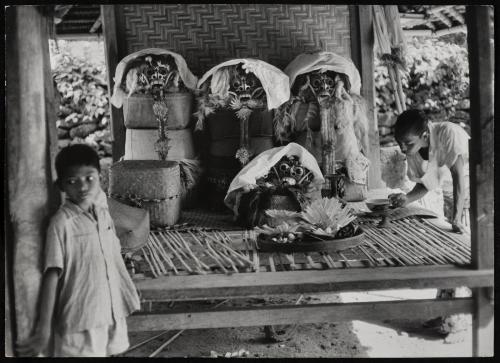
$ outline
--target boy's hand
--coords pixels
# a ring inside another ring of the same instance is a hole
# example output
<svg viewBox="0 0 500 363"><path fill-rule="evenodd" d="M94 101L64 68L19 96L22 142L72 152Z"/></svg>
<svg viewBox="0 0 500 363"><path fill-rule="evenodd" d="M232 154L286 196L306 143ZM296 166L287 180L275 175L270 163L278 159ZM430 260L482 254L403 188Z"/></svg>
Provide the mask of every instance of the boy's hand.
<svg viewBox="0 0 500 363"><path fill-rule="evenodd" d="M392 207L402 207L406 205L407 203L407 198L406 194L402 193L395 193L389 195L388 198Z"/></svg>
<svg viewBox="0 0 500 363"><path fill-rule="evenodd" d="M38 356L41 352L45 351L48 346L50 338L50 332L45 329L41 329L43 330L38 330L31 336L25 340L17 343L16 346L17 352L22 356Z"/></svg>
<svg viewBox="0 0 500 363"><path fill-rule="evenodd" d="M462 224L461 221L455 220L453 220L452 225L452 231L461 234L466 233L466 229L465 228Z"/></svg>

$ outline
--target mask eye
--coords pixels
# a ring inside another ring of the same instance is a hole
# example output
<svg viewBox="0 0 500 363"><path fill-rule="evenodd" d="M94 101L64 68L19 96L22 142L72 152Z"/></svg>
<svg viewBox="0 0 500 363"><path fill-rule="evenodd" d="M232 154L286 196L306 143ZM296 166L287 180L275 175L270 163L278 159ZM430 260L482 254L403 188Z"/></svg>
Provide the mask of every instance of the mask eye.
<svg viewBox="0 0 500 363"><path fill-rule="evenodd" d="M329 85L331 88L334 84L334 81L330 78L329 77L325 77L324 80L324 81L328 87Z"/></svg>
<svg viewBox="0 0 500 363"><path fill-rule="evenodd" d="M304 175L304 169L301 167L293 167L291 170L291 174L295 176L302 177L300 176Z"/></svg>
<svg viewBox="0 0 500 363"><path fill-rule="evenodd" d="M286 163L284 162L279 165L279 170L283 172L285 172L289 170L290 168L290 166Z"/></svg>

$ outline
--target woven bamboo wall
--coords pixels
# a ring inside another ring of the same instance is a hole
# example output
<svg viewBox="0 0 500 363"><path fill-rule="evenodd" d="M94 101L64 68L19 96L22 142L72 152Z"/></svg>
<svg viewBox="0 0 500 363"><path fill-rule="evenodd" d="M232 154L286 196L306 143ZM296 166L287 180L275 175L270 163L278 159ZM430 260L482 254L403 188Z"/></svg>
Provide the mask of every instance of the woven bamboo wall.
<svg viewBox="0 0 500 363"><path fill-rule="evenodd" d="M147 47L158 47L175 51L183 56L193 73L200 77L213 66L227 59L253 57L266 61L282 69L297 55L305 51L320 50L332 51L347 57L351 56L349 9L347 5L297 4L158 4L142 5L130 4L121 6L125 25L124 43L127 54Z"/></svg>

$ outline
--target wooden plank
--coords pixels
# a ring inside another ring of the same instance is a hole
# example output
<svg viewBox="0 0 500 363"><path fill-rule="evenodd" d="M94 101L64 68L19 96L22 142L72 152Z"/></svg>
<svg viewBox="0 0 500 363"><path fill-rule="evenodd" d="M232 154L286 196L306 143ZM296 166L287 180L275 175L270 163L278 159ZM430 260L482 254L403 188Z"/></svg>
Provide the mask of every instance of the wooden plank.
<svg viewBox="0 0 500 363"><path fill-rule="evenodd" d="M478 269L494 267L494 237L493 233L494 191L494 144L493 63L493 57L491 43L493 39L490 23L490 7L482 6L467 6L466 15L468 34L470 89L471 139L469 144L470 154L470 201L472 266ZM478 356L491 356L493 352L493 313L492 302L487 297L490 291L486 289L473 289L473 295L476 301L473 318L473 355Z"/></svg>
<svg viewBox="0 0 500 363"><path fill-rule="evenodd" d="M99 15L99 16L92 26L89 31L90 33L94 33L101 27L102 23L102 15Z"/></svg>
<svg viewBox="0 0 500 363"><path fill-rule="evenodd" d="M407 267L339 269L334 273L330 270L315 270L248 273L240 273L229 276L218 274L201 276L197 275L160 277L155 279L135 280L136 286L145 299L162 300L182 300L212 298L228 298L267 295L312 293L316 292L351 291L408 288L450 288L460 286L476 287L481 286L493 286L493 270L474 270L447 265L437 266L415 266Z"/></svg>
<svg viewBox="0 0 500 363"><path fill-rule="evenodd" d="M369 143L368 147L369 151L367 156L370 161L368 177L368 189L384 187L385 186L381 178L380 153L380 146L378 128L375 104L374 67L373 49L374 44L372 5L360 5L349 7L351 13L350 17L351 25L351 56L354 63L360 72L362 88L361 89L361 94L367 102L367 113L369 123L368 127Z"/></svg>
<svg viewBox="0 0 500 363"><path fill-rule="evenodd" d="M259 307L227 308L214 310L194 311L166 314L138 314L127 317L127 326L130 331L150 331L182 329L198 329L232 327L257 326L283 324L289 325L328 322L339 322L355 320L374 321L403 318L408 318L408 311L414 317L430 318L447 314L466 313L471 311L473 307L473 301L470 297L450 300L435 300L431 299L421 300L365 302L355 303L339 303Z"/></svg>
<svg viewBox="0 0 500 363"><path fill-rule="evenodd" d="M107 67L108 88L111 95L114 85L114 75L116 67L120 60L124 57L123 52L122 44L118 37L124 34L119 28L119 19L116 18L119 16L117 9L120 5L101 5L101 13L104 38L106 63ZM114 162L118 161L124 154L125 146L125 129L122 109L118 109L110 104L111 110L110 114L111 120L112 148L112 156Z"/></svg>

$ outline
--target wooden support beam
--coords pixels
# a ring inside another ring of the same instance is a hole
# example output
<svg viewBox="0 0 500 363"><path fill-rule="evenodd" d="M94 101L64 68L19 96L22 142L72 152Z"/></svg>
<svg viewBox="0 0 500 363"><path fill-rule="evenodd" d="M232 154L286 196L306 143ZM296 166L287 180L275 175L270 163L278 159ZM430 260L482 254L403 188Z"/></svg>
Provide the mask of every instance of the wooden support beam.
<svg viewBox="0 0 500 363"><path fill-rule="evenodd" d="M54 19L54 23L57 24L61 23L63 19L71 9L74 6L72 5L55 5L55 12Z"/></svg>
<svg viewBox="0 0 500 363"><path fill-rule="evenodd" d="M41 259L48 219L56 202L58 194L53 185L52 164L53 147L57 144L53 139L55 133L54 86L50 70L48 43L48 35L50 19L42 15L36 6L14 6L6 9L6 101L7 105L6 132L6 152L8 183L7 193L9 206L7 219L9 235L7 239L13 250L13 266L14 292L17 336L13 337L16 341L25 339L31 334L36 315L36 309L41 279Z"/></svg>
<svg viewBox="0 0 500 363"><path fill-rule="evenodd" d="M461 24L465 24L465 20L464 16L457 11L453 8L449 8L447 11L449 15L455 19Z"/></svg>
<svg viewBox="0 0 500 363"><path fill-rule="evenodd" d="M135 280L135 284L144 299L159 300L187 300L246 297L268 295L312 293L339 291L356 291L413 288L450 288L460 286L467 286L472 287L493 285L493 270L474 270L444 265L438 266L425 266L374 268L359 268L331 270L313 270L255 273L239 273L228 276L219 274L209 275L170 276L151 279Z"/></svg>
<svg viewBox="0 0 500 363"><path fill-rule="evenodd" d="M444 23L446 26L451 27L452 27L452 23L448 18L447 16L440 12L434 12L433 14L435 18L436 18L440 21Z"/></svg>
<svg viewBox="0 0 500 363"><path fill-rule="evenodd" d="M102 5L101 10L103 30L105 42L105 52L107 68L108 88L110 95L113 91L114 83L114 75L116 67L120 60L124 57L123 40L118 39L124 34L121 24L122 20L118 14L120 5ZM114 162L118 161L124 154L125 148L125 129L122 109L118 109L110 104L111 110L110 114L111 122L112 144L112 156Z"/></svg>
<svg viewBox="0 0 500 363"><path fill-rule="evenodd" d="M101 27L102 23L102 15L99 15L98 19L95 22L92 26L89 31L90 33L94 33Z"/></svg>
<svg viewBox="0 0 500 363"><path fill-rule="evenodd" d="M494 236L493 232L494 218L494 122L493 79L494 69L492 43L493 39L491 25L490 8L486 6L471 6L466 7L466 17L468 32L470 91L471 136L469 147L470 153L470 201L472 266L478 269L494 267ZM476 300L475 309L473 317L473 352L475 356L493 356L493 332L494 332L492 292L492 289L473 289L473 295Z"/></svg>
<svg viewBox="0 0 500 363"><path fill-rule="evenodd" d="M434 14L442 12L440 11L445 11L451 8L453 8L454 5L443 5L441 6L435 6L428 9L428 12Z"/></svg>
<svg viewBox="0 0 500 363"><path fill-rule="evenodd" d="M460 32L467 33L467 27L464 25L459 25L461 26L457 26L446 29L441 29L434 32L433 31L433 36L438 37L446 35L458 33Z"/></svg>
<svg viewBox="0 0 500 363"><path fill-rule="evenodd" d="M380 146L375 101L374 70L374 52L373 11L371 5L353 5L349 7L350 11L351 35L351 57L354 63L360 72L362 88L361 89L361 94L367 103L368 123L368 157L370 161L370 165L368 175L368 188L373 189L386 186L381 177Z"/></svg>
<svg viewBox="0 0 500 363"><path fill-rule="evenodd" d="M194 311L165 314L135 314L127 318L127 325L130 331L149 331L185 329L197 329L275 325L285 325L348 321L359 320L376 322L385 320L389 318L394 319L408 318L409 311L413 317L430 318L447 314L466 313L471 312L473 308L473 301L470 297L450 300L440 300L428 299L400 301L389 301L300 305L270 306L266 307L240 308L235 307L214 310Z"/></svg>

